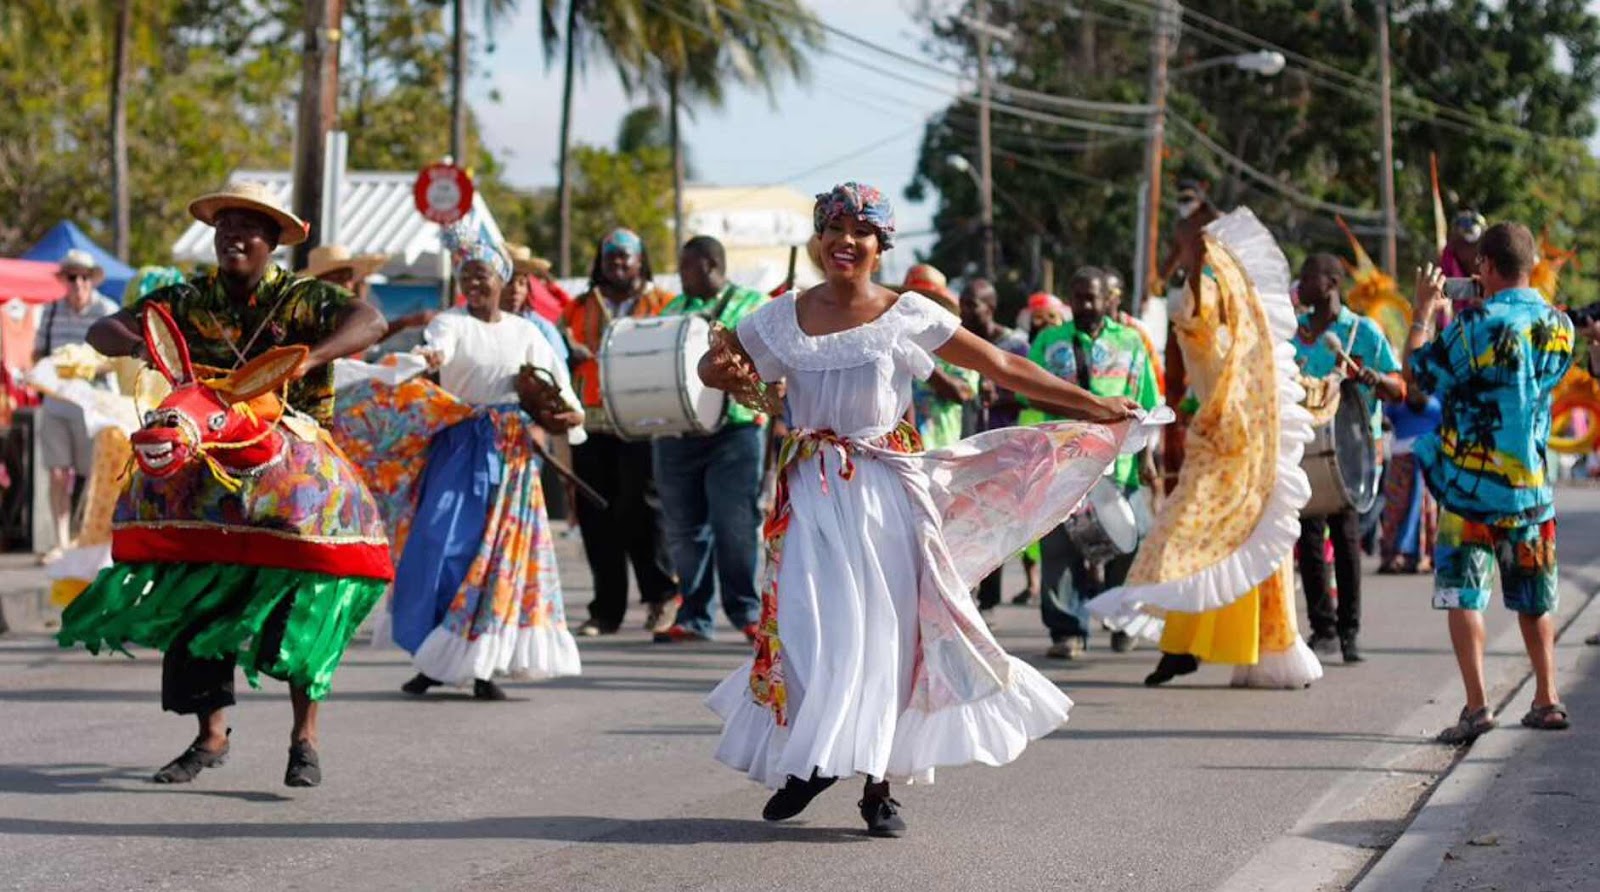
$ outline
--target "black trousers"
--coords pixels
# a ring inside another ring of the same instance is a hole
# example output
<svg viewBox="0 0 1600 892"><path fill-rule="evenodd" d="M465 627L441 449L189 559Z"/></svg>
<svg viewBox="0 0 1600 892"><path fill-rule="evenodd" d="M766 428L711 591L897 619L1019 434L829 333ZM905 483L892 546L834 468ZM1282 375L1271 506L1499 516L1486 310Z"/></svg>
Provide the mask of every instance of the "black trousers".
<svg viewBox="0 0 1600 892"><path fill-rule="evenodd" d="M1003 596L1003 577L1004 565L997 568L980 582L977 588L977 603L980 610L988 610L1000 604Z"/></svg>
<svg viewBox="0 0 1600 892"><path fill-rule="evenodd" d="M225 606L222 611L202 617L189 625L165 651L162 666L162 709L181 715L202 714L233 706L236 702L234 685L237 656L232 654L217 658L197 658L190 653L189 647L191 640L229 610ZM275 607L262 626L262 641L258 667L264 669L273 663L282 644L292 600L286 597Z"/></svg>
<svg viewBox="0 0 1600 892"><path fill-rule="evenodd" d="M1351 509L1327 517L1302 519L1299 549L1300 568L1306 599L1308 617L1314 636L1356 636L1360 627L1361 581L1360 517ZM1338 593L1337 610L1328 586L1328 565L1322 545L1326 533L1331 537L1334 555L1334 570Z"/></svg>
<svg viewBox="0 0 1600 892"><path fill-rule="evenodd" d="M594 586L594 597L589 606L590 620L608 630L621 626L627 608L628 568L630 562L644 603L651 604L669 600L676 592L676 583L665 539L660 502L653 476L651 442L628 442L611 435L591 432L584 444L573 446L573 471L610 503L605 510L580 497L575 509Z"/></svg>

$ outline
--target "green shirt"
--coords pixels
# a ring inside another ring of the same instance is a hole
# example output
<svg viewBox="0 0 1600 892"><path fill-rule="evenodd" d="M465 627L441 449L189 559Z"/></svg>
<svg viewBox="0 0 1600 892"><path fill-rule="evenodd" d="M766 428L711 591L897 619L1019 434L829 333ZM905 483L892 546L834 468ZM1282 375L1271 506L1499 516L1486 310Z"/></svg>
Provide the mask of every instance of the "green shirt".
<svg viewBox="0 0 1600 892"><path fill-rule="evenodd" d="M1161 403L1151 358L1142 337L1134 328L1107 318L1097 338L1092 338L1069 322L1045 330L1036 337L1030 350L1030 360L1058 377L1075 384L1081 384L1077 367L1078 345L1088 364L1088 390L1096 396L1130 398L1147 410ZM1113 474L1120 485L1129 490L1140 486L1136 456L1124 455L1117 458Z"/></svg>
<svg viewBox="0 0 1600 892"><path fill-rule="evenodd" d="M150 303L162 304L170 313L186 340L193 363L231 370L243 364L235 349L248 361L275 347L297 345L311 347L331 335L341 323L345 308L355 300L349 291L319 280L297 277L272 264L249 300L242 304L230 299L217 273L197 275L186 282L158 289L137 300L129 309L137 315ZM314 369L287 386L288 405L311 416L324 426L332 422L334 410L333 373L331 364Z"/></svg>
<svg viewBox="0 0 1600 892"><path fill-rule="evenodd" d="M708 298L695 297L685 294L680 294L668 303L661 313L662 316L695 313L709 316L716 313L713 320L730 329L736 329L740 321L768 300L767 296L758 291L731 282L726 284L716 297ZM734 400L729 399L725 422L729 425L746 425L764 422L764 417Z"/></svg>

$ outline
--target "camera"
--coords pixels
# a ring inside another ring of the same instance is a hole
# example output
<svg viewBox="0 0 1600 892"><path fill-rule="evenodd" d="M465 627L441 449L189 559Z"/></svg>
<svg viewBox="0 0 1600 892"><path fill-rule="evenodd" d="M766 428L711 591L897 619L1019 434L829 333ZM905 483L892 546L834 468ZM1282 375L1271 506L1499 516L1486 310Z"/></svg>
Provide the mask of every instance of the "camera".
<svg viewBox="0 0 1600 892"><path fill-rule="evenodd" d="M1479 300L1483 297L1481 285L1477 279L1469 277L1451 277L1445 279L1443 293L1454 302Z"/></svg>
<svg viewBox="0 0 1600 892"><path fill-rule="evenodd" d="M1600 319L1600 300L1578 308L1565 310L1574 327L1579 328L1585 327Z"/></svg>

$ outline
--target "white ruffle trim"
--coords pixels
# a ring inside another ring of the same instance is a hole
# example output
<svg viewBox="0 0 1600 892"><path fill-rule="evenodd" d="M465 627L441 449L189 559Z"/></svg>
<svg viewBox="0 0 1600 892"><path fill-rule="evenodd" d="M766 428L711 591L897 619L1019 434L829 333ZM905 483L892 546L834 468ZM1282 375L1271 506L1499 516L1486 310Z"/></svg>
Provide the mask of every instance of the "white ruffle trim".
<svg viewBox="0 0 1600 892"><path fill-rule="evenodd" d="M1299 513L1311 496L1309 481L1300 466L1305 446L1312 438L1312 417L1300 404L1306 394L1298 382L1299 369L1290 340L1298 326L1289 292L1290 276L1288 262L1269 233L1248 208L1239 208L1206 227L1239 260L1262 302L1274 344L1280 433L1274 488L1259 522L1238 550L1214 565L1182 579L1111 589L1088 603L1092 615L1112 623L1130 624L1135 613L1162 615L1169 611L1201 613L1227 606L1271 576L1290 555L1300 536Z"/></svg>
<svg viewBox="0 0 1600 892"><path fill-rule="evenodd" d="M1254 666L1236 666L1230 684L1234 687L1242 687L1268 689L1298 689L1306 687L1323 676L1322 666L1315 654L1300 636L1296 635L1294 644L1282 652L1263 652Z"/></svg>
<svg viewBox="0 0 1600 892"><path fill-rule="evenodd" d="M478 679L487 680L498 674L532 680L581 674L581 663L576 642L565 626L544 625L524 628L509 626L484 633L474 640L469 640L440 626L431 631L413 657L413 666L421 673L446 684L461 686Z"/></svg>
<svg viewBox="0 0 1600 892"><path fill-rule="evenodd" d="M1017 759L1031 741L1051 733L1067 721L1072 702L1056 685L1026 663L1011 657L1013 679L1009 687L975 701L955 705L929 713L913 708L902 711L897 721L887 766L854 764L851 753L841 753L833 764L782 767L782 756L790 738L790 728L777 726L770 710L752 700L748 690L748 665L724 679L704 703L725 722L715 758L771 789L780 788L790 774L807 776L813 768L822 776L880 775L899 783L933 783L935 768L974 764L1001 766Z"/></svg>
<svg viewBox="0 0 1600 892"><path fill-rule="evenodd" d="M52 581L64 580L93 581L101 570L112 565L110 542L101 544L77 546L66 550L56 559L44 565L44 575Z"/></svg>

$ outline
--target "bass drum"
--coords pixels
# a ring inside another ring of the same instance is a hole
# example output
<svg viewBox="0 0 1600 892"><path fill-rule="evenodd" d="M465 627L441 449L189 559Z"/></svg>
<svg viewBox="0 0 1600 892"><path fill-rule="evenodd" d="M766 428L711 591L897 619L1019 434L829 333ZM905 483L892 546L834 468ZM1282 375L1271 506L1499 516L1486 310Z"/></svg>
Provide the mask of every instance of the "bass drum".
<svg viewBox="0 0 1600 892"><path fill-rule="evenodd" d="M608 327L598 353L602 399L610 429L625 439L634 440L666 436L713 434L723 423L728 397L724 392L704 386L696 369L701 358L709 349L710 324L698 314L673 316L618 319Z"/></svg>
<svg viewBox="0 0 1600 892"><path fill-rule="evenodd" d="M1380 486L1377 444L1373 435L1365 398L1356 382L1347 379L1338 386L1337 406L1328 418L1313 429L1313 440L1306 446L1301 466L1308 478L1312 494L1309 502L1301 511L1302 517L1325 517L1350 509L1361 515L1370 511L1378 498Z"/></svg>
<svg viewBox="0 0 1600 892"><path fill-rule="evenodd" d="M1091 563L1103 563L1133 554L1139 543L1139 531L1133 507L1112 478L1103 476L1091 489L1077 510L1065 522L1065 532L1085 560Z"/></svg>

